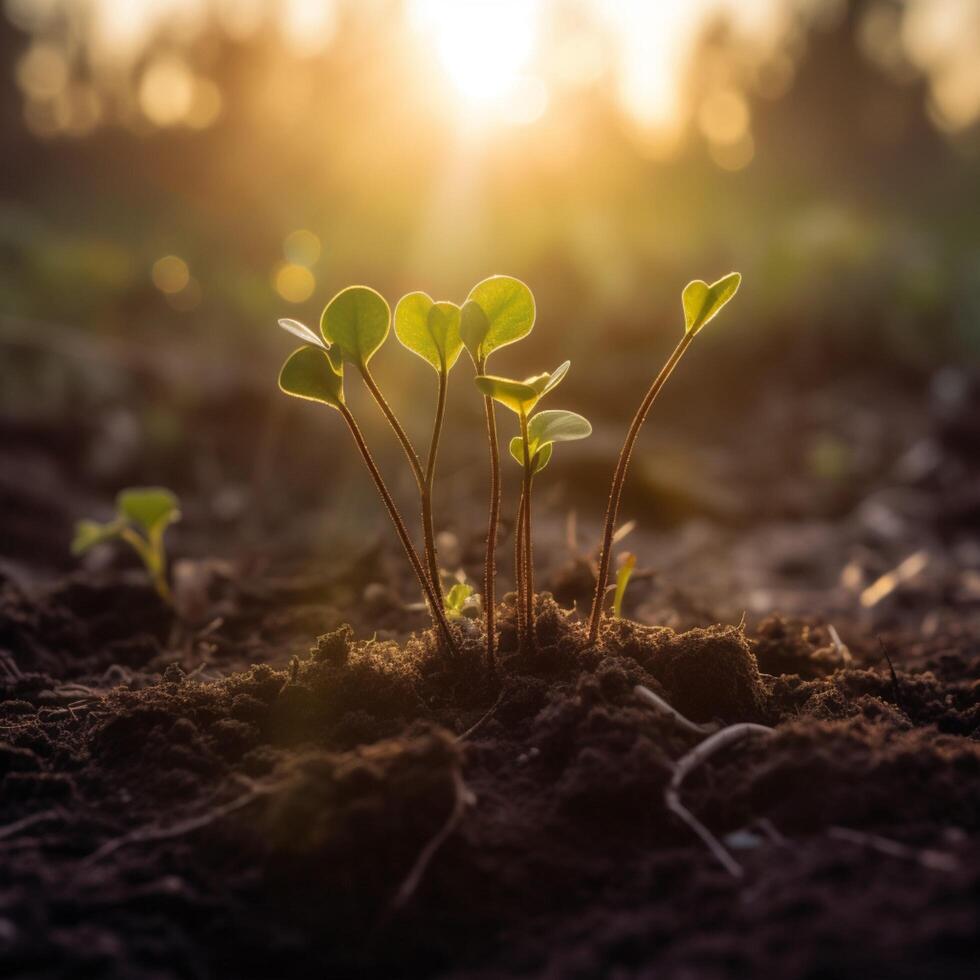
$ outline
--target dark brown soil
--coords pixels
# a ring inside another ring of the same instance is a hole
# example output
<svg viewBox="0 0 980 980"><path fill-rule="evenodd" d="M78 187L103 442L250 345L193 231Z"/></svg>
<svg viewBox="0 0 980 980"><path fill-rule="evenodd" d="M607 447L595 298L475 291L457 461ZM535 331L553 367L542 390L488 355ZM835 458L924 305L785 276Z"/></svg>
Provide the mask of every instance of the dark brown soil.
<svg viewBox="0 0 980 980"><path fill-rule="evenodd" d="M627 607L634 619L609 622L597 649L586 646L579 613L591 585L587 558L562 551L562 503L543 500L539 558L543 593L538 604L538 653L517 654L511 604L501 605L501 669L487 676L478 624L460 626L461 658L449 660L419 614L401 604L412 588L385 534L316 558L290 551L322 507L312 499L283 540L254 531L238 552L191 497L174 550L188 556L185 621L179 624L123 556L71 571L59 548L88 501L105 499L43 429L9 444L8 458L60 461L43 480L34 465L5 470L3 530L18 528L0 569L0 973L30 978L545 977L973 980L980 954L980 555L970 509L946 510L958 481L975 475L974 441L927 421L907 439L934 438L945 448L930 472L895 478L892 459L864 479L850 508L803 498L700 531L696 520L637 532L641 567ZM642 683L697 722L772 725L714 756L684 781L683 802L723 841L743 871L734 877L663 803L675 761L700 741L636 697ZM874 604L859 603L856 592L918 550L931 564ZM463 563L479 569L479 520L459 539ZM748 445L737 447L738 471L750 485L763 473ZM889 538L886 504L902 532ZM57 488L82 486L70 504Z"/></svg>

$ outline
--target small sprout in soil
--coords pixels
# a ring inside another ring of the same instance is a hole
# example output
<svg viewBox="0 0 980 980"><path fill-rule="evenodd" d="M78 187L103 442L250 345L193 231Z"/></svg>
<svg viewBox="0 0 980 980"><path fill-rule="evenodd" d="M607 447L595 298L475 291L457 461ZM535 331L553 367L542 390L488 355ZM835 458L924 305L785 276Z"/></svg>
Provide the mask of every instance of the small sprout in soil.
<svg viewBox="0 0 980 980"><path fill-rule="evenodd" d="M114 539L123 539L138 554L151 578L155 590L165 602L172 605L172 596L167 577L167 560L164 542L165 529L180 518L179 501L171 491L160 487L126 488L116 497L116 517L108 523L99 523L88 519L77 522L72 546L73 555L81 555L97 544Z"/></svg>
<svg viewBox="0 0 980 980"><path fill-rule="evenodd" d="M470 292L461 310L460 333L478 375L486 374L488 357L493 351L518 341L530 333L534 324L536 313L534 298L526 284L513 277L497 275L481 281ZM499 451L493 398L484 394L484 406L488 435L491 478L488 527L484 574L484 597L486 613L487 661L490 670L495 669L495 609L496 545L501 495Z"/></svg>
<svg viewBox="0 0 980 980"><path fill-rule="evenodd" d="M457 581L447 593L445 599L445 608L447 616L451 619L458 619L462 618L472 611L479 610L479 599L471 585Z"/></svg>
<svg viewBox="0 0 980 980"><path fill-rule="evenodd" d="M517 444L511 442L511 452L525 471L515 530L515 574L517 591L518 631L521 649L533 650L535 645L533 562L531 527L531 490L534 475L550 461L553 442L584 438L591 433L591 425L581 416L565 411L542 412L529 421L529 413L545 395L554 389L567 374L571 362L566 361L553 372L547 372L519 381L494 376L478 375L475 380L478 387L485 395L502 404L519 416L520 430ZM535 427L532 435L531 426L533 420Z"/></svg>
<svg viewBox="0 0 980 980"><path fill-rule="evenodd" d="M622 560L617 572L615 593L613 603L613 614L615 618L621 618L622 606L626 591L636 565L637 560L636 555L627 551L622 557Z"/></svg>
<svg viewBox="0 0 980 980"><path fill-rule="evenodd" d="M735 294L741 282L740 273L732 272L710 285L700 280L691 281L682 292L682 307L685 324L685 333L646 393L631 423L615 469L610 490L599 556L597 581L589 623L589 642L594 645L598 639L607 587L613 535L630 459L637 437L654 401L694 338Z"/></svg>
<svg viewBox="0 0 980 980"><path fill-rule="evenodd" d="M279 377L279 387L285 393L299 398L323 403L340 412L370 473L428 603L430 611L452 655L458 653L455 639L449 626L441 600L437 599L433 584L416 551L400 513L369 450L362 433L346 403L344 392L344 361L353 362L385 411L397 432L400 428L374 384L367 367L369 360L387 336L390 324L389 307L381 296L367 287L351 287L336 295L325 310L320 324L325 344L309 344L294 351L284 364ZM403 445L417 464L417 458L404 436Z"/></svg>

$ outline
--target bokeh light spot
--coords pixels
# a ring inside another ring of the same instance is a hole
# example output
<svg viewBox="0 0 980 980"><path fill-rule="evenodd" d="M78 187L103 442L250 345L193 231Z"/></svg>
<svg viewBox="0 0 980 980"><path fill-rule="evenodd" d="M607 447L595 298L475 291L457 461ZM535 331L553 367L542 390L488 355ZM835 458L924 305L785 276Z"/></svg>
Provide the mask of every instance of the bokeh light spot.
<svg viewBox="0 0 980 980"><path fill-rule="evenodd" d="M316 279L310 270L304 266L289 262L284 262L277 267L273 276L273 285L278 294L286 301L292 303L301 303L310 298L316 286Z"/></svg>
<svg viewBox="0 0 980 980"><path fill-rule="evenodd" d="M167 255L160 258L152 265L152 279L155 286L162 292L166 294L176 294L185 288L190 280L189 268L184 260L175 255Z"/></svg>
<svg viewBox="0 0 980 980"><path fill-rule="evenodd" d="M155 59L144 73L139 86L139 101L141 109L150 121L160 127L172 126L185 120L192 108L195 91L194 79L186 64L179 58L167 55Z"/></svg>

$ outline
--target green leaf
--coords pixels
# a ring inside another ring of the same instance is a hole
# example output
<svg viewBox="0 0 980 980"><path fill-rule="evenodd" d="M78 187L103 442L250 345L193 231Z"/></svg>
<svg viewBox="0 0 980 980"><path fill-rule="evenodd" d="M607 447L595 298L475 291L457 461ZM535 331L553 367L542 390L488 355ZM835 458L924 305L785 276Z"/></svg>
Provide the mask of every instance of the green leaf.
<svg viewBox="0 0 980 980"><path fill-rule="evenodd" d="M514 277L498 275L483 280L470 291L462 311L461 333L462 339L475 363L479 363L494 350L520 340L532 331L536 313L533 295L527 285Z"/></svg>
<svg viewBox="0 0 980 980"><path fill-rule="evenodd" d="M180 519L179 501L173 493L165 488L157 487L128 488L120 492L116 499L117 509L119 516L143 529L149 535Z"/></svg>
<svg viewBox="0 0 980 980"><path fill-rule="evenodd" d="M468 599L474 594L474 588L468 584L456 582L445 596L444 605L446 613L452 618L457 618L462 616Z"/></svg>
<svg viewBox="0 0 980 980"><path fill-rule="evenodd" d="M328 344L336 344L345 358L360 367L366 367L370 359L387 337L391 318L390 309L385 299L373 289L363 286L351 286L336 294L327 305L321 317L321 332Z"/></svg>
<svg viewBox="0 0 980 980"><path fill-rule="evenodd" d="M122 522L118 520L105 524L85 519L77 522L75 526L75 531L71 546L72 555L81 555L96 545L103 542L117 537L123 526Z"/></svg>
<svg viewBox="0 0 980 980"><path fill-rule="evenodd" d="M533 466L532 475L539 473L548 465L552 456L553 444L549 443L531 451ZM523 442L520 436L514 436L509 443L509 450L511 455L520 466L524 466Z"/></svg>
<svg viewBox="0 0 980 980"><path fill-rule="evenodd" d="M438 372L452 369L461 352L463 344L460 335L461 312L459 307L449 301L434 302L425 292L414 292L403 297L397 305L394 314L394 330L401 344L426 361Z"/></svg>
<svg viewBox="0 0 980 980"><path fill-rule="evenodd" d="M529 384L496 376L484 375L477 375L474 382L483 394L492 398L510 409L519 415L530 410L540 397L537 390Z"/></svg>
<svg viewBox="0 0 980 980"><path fill-rule="evenodd" d="M628 584L637 563L636 554L626 553L624 559L617 572L616 583L613 605L613 616L619 618L621 614L622 604Z"/></svg>
<svg viewBox="0 0 980 980"><path fill-rule="evenodd" d="M694 280L685 287L682 294L682 304L685 320L685 332L695 336L721 309L734 295L738 289L741 281L741 274L732 272L710 285L700 280Z"/></svg>
<svg viewBox="0 0 980 980"><path fill-rule="evenodd" d="M313 330L298 321L288 318L283 318L278 320L278 325L284 330L292 334L307 343L327 350L328 345Z"/></svg>
<svg viewBox="0 0 980 980"><path fill-rule="evenodd" d="M570 361L566 361L553 372L546 372L518 381L490 375L477 375L475 379L478 388L486 395L498 401L519 415L529 413L543 396L557 386L568 372Z"/></svg>
<svg viewBox="0 0 980 980"><path fill-rule="evenodd" d="M529 420L528 427L529 443L533 452L552 443L578 440L586 438L592 433L592 426L587 419L576 413L563 410L548 410L536 414Z"/></svg>
<svg viewBox="0 0 980 980"><path fill-rule="evenodd" d="M314 347L306 346L295 351L286 361L281 370L278 383L282 391L296 397L324 403L339 410L344 403L342 363L333 350L329 352Z"/></svg>

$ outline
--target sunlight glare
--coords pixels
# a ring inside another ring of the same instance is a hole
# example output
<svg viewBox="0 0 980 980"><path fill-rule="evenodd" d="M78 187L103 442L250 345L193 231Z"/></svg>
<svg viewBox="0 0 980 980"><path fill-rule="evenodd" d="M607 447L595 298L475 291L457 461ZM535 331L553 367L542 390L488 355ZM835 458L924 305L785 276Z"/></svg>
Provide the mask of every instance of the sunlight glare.
<svg viewBox="0 0 980 980"><path fill-rule="evenodd" d="M470 105L483 106L505 100L516 87L536 45L540 3L536 0L414 0L410 9L411 23L424 38L430 39L442 67L462 100Z"/></svg>

